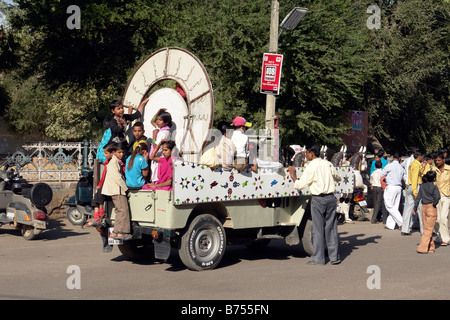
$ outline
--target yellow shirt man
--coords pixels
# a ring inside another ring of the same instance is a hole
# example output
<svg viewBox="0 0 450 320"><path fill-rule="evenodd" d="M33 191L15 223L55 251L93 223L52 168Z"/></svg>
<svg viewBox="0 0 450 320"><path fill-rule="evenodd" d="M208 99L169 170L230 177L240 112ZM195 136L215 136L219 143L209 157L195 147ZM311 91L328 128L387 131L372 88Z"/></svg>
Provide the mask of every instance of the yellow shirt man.
<svg viewBox="0 0 450 320"><path fill-rule="evenodd" d="M307 165L300 179L295 181L294 188L300 190L308 187L312 195L330 194L335 192L335 181L340 181L341 179L340 175L336 171L332 164L328 161L320 158L315 158Z"/></svg>
<svg viewBox="0 0 450 320"><path fill-rule="evenodd" d="M441 193L448 197L450 196L450 165L445 164L442 172L436 167L432 168L436 171L437 175L436 180L436 184L438 188Z"/></svg>
<svg viewBox="0 0 450 320"><path fill-rule="evenodd" d="M417 197L418 193L418 185L421 184L420 171L421 173L421 162L416 159L409 165L408 170L408 184L411 185L412 191L415 199Z"/></svg>

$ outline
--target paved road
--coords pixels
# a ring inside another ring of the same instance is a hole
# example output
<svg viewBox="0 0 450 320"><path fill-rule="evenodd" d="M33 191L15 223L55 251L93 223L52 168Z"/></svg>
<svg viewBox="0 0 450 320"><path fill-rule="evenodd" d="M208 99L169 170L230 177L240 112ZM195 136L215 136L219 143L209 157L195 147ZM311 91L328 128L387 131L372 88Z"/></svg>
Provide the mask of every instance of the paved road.
<svg viewBox="0 0 450 320"><path fill-rule="evenodd" d="M0 299L88 299L211 300L268 300L333 299L351 300L358 299L450 299L450 277L448 269L450 258L450 247L438 247L435 254L421 255L414 252L421 237L417 231L410 237L401 236L399 231L386 230L382 224L373 225L368 221L339 225L341 265L310 266L306 264L307 259L300 246L290 247L281 240L273 240L264 251L253 251L243 246L229 246L221 263L217 269L204 272L186 270L174 250L166 263L145 261L139 263L126 260L115 247L111 253L102 253L98 231L73 226L65 220L58 220L58 228L42 233L38 239L31 241L24 240L17 231L6 226L0 227ZM68 289L68 281L70 287L80 283L80 288Z"/></svg>

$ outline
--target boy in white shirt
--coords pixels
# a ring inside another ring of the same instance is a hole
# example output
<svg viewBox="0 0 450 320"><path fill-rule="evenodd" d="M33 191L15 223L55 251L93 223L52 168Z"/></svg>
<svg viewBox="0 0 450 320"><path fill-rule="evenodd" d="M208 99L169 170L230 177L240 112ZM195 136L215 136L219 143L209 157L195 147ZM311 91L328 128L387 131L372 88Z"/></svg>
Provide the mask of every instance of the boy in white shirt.
<svg viewBox="0 0 450 320"><path fill-rule="evenodd" d="M382 204L383 196L383 190L382 188L380 178L381 180L382 164L379 160L375 162L375 169L372 173L370 177L370 186L373 193L373 199L374 207L372 215L371 222L372 224L377 223L379 214L381 213Z"/></svg>
<svg viewBox="0 0 450 320"><path fill-rule="evenodd" d="M248 122L242 117L237 117L233 120L233 124L235 128L231 140L235 147L236 154L233 167L239 170L243 170L249 167L249 149L248 145L249 143L249 139L247 135L245 135L245 131L247 127L251 127L252 124ZM256 162L252 167L252 171L256 171Z"/></svg>

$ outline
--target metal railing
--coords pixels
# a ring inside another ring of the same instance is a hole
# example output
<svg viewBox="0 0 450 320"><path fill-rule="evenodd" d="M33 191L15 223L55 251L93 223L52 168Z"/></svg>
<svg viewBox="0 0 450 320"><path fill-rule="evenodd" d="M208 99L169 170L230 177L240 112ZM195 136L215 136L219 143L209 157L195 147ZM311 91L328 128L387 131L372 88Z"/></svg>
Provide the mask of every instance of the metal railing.
<svg viewBox="0 0 450 320"><path fill-rule="evenodd" d="M93 169L99 143L86 141L80 142L42 142L28 143L22 146L23 151L18 151L7 157L5 161L0 164L0 169L7 165L20 171L21 176L28 181L34 182L37 181L77 181L80 177L81 173L83 169Z"/></svg>

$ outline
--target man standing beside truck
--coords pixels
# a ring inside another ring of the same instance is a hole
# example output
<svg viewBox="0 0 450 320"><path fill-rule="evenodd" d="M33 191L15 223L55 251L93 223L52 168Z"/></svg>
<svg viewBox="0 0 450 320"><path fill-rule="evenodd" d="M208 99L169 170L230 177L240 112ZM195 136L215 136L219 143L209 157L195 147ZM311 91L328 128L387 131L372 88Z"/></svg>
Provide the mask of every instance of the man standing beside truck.
<svg viewBox="0 0 450 320"><path fill-rule="evenodd" d="M295 168L291 166L288 168L290 176L295 182L294 187L299 190L309 187L311 195L311 205L313 244L313 253L308 263L312 265L325 265L325 243L328 250L328 255L332 265L341 263L338 250L339 242L338 235L336 213L335 182L342 179L332 164L328 161L320 158L320 147L316 144L306 147L306 158L310 161L299 180L297 180Z"/></svg>

